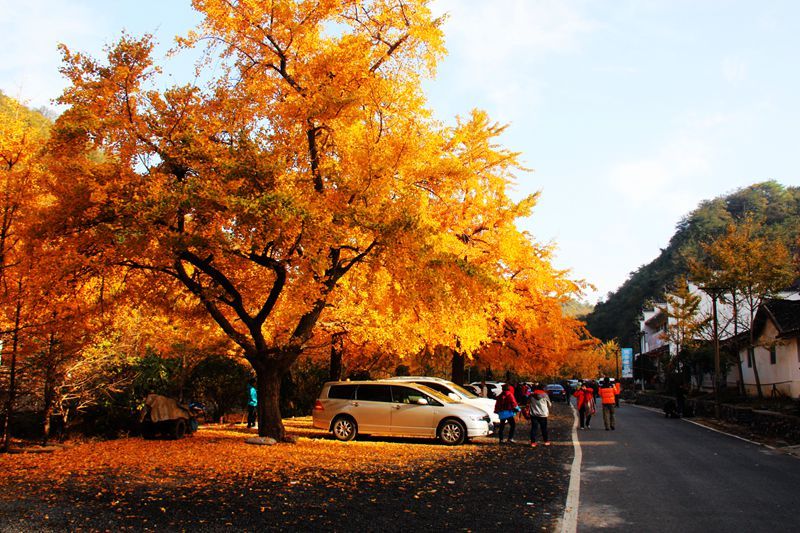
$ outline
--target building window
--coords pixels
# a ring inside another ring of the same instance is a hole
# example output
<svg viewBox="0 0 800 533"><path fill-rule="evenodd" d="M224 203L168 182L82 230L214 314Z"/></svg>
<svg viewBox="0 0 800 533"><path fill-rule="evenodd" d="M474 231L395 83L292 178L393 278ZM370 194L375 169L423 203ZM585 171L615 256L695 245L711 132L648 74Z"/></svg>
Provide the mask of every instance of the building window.
<svg viewBox="0 0 800 533"><path fill-rule="evenodd" d="M772 346L769 351L770 355L770 364L776 364L777 360L776 346Z"/></svg>
<svg viewBox="0 0 800 533"><path fill-rule="evenodd" d="M748 368L752 368L754 352L754 348L752 347L748 347L747 352L747 366Z"/></svg>

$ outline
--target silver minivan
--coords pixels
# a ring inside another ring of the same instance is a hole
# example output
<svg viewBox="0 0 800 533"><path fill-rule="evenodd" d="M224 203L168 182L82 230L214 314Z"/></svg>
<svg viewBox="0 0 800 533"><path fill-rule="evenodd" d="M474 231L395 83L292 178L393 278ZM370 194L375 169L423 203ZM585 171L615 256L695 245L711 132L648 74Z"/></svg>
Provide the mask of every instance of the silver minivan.
<svg viewBox="0 0 800 533"><path fill-rule="evenodd" d="M313 427L333 432L335 438L344 441L352 440L358 434L418 436L436 438L446 445L458 445L471 438L490 435L490 418L484 411L475 407L455 401L426 386L408 382L386 381L341 381L325 383L312 413Z"/></svg>

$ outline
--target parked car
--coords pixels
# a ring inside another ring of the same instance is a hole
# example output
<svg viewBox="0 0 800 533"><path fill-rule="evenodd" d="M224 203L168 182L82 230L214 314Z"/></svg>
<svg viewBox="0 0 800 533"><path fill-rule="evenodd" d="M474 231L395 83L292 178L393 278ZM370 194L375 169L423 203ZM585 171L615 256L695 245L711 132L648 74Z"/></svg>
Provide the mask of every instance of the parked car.
<svg viewBox="0 0 800 533"><path fill-rule="evenodd" d="M505 384L501 382L489 381L485 382L487 389L488 397L493 399L499 396L502 392L502 386ZM482 386L482 382L472 382L471 385L478 387L479 392Z"/></svg>
<svg viewBox="0 0 800 533"><path fill-rule="evenodd" d="M471 438L488 435L490 431L490 418L485 411L473 406L452 400L447 396L426 386L415 383L380 380L376 381L342 381L325 383L312 412L313 427L333 432L335 438L344 441L352 440L359 434L386 435L402 435L437 438L445 445L459 445Z"/></svg>
<svg viewBox="0 0 800 533"><path fill-rule="evenodd" d="M475 406L487 413L490 417L492 424L499 424L500 420L498 415L494 412L495 400L488 398L484 398L450 381L441 378L418 376L399 376L388 379L392 381L412 382L424 385L445 395L455 401Z"/></svg>
<svg viewBox="0 0 800 533"><path fill-rule="evenodd" d="M553 402L560 401L566 401L566 390L562 385L558 384L549 384L545 386L545 391Z"/></svg>
<svg viewBox="0 0 800 533"><path fill-rule="evenodd" d="M477 396L480 397L480 387L472 384L464 384L463 387L465 389Z"/></svg>

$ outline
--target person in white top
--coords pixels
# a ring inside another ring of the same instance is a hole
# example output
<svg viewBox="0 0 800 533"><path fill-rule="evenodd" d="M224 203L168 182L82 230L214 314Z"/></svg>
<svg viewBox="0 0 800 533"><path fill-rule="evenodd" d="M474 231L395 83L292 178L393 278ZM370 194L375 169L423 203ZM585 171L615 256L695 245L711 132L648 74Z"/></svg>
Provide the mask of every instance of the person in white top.
<svg viewBox="0 0 800 533"><path fill-rule="evenodd" d="M550 447L547 424L549 414L552 403L547 392L544 391L540 383L536 383L533 392L530 397L530 411L531 419L530 442L531 447L537 447L536 436L538 427L541 429L543 444Z"/></svg>

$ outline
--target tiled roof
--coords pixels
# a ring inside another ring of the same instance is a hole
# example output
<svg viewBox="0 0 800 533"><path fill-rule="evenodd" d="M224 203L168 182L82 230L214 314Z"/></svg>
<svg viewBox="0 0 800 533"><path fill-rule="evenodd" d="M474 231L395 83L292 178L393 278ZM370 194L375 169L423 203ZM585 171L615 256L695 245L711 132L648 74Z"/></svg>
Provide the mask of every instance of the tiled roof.
<svg viewBox="0 0 800 533"><path fill-rule="evenodd" d="M765 301L755 317L755 330L760 332L762 326L767 315L777 328L779 336L784 337L800 336L800 300L769 299Z"/></svg>

